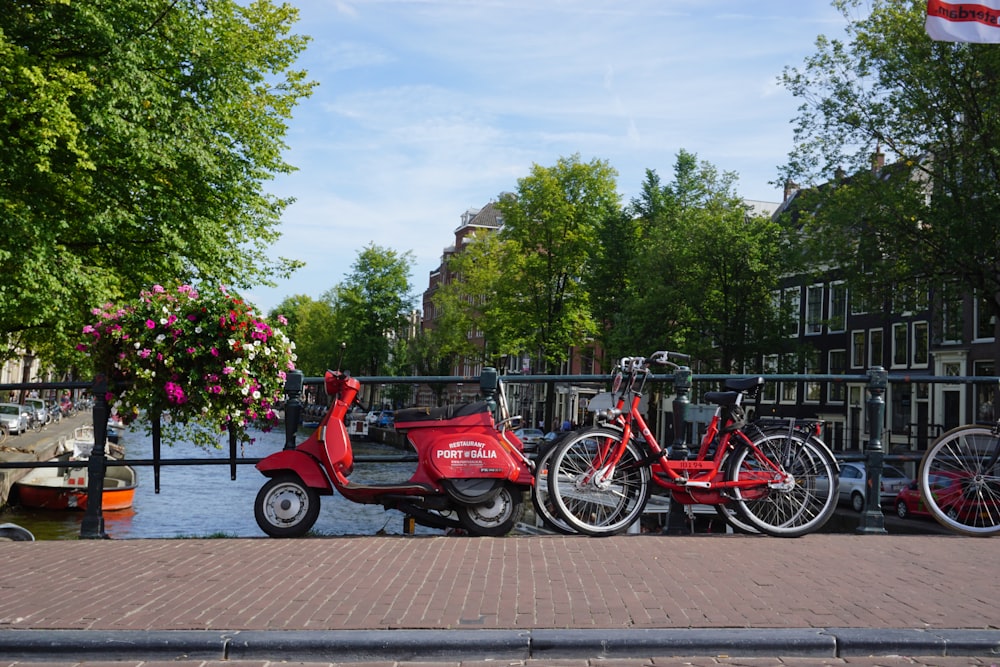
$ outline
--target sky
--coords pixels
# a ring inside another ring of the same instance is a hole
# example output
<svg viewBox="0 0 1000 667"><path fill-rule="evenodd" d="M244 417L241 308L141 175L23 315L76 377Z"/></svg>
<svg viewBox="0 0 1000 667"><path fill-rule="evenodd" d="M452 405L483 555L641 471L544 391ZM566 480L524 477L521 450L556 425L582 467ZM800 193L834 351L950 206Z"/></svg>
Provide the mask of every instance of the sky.
<svg viewBox="0 0 1000 667"><path fill-rule="evenodd" d="M845 20L823 0L290 0L301 12L295 31L313 39L296 64L318 83L311 97L298 104L288 125L286 160L298 170L264 184L268 193L296 199L283 213L280 240L271 249L272 256L298 259L307 265L275 287L250 290L243 294L266 313L294 294L318 298L345 279L362 250L370 244L413 255L411 281L415 308L466 210L481 208L504 192L513 192L535 164L548 168L577 153L582 161L605 160L616 170L623 204L638 194L648 168L669 183L677 153L683 149L739 177L736 191L746 199L780 202L778 171L792 147L793 121L801 102L777 83L785 67L802 67L818 35L841 36Z"/></svg>

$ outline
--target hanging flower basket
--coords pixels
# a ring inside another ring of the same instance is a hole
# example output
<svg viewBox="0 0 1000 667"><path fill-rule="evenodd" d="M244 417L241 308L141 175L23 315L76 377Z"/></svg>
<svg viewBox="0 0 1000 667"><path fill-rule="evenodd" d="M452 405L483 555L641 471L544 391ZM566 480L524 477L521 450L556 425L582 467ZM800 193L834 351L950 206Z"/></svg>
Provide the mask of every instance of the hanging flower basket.
<svg viewBox="0 0 1000 667"><path fill-rule="evenodd" d="M272 326L237 295L223 287L202 289L183 284L169 289L155 284L151 290L142 292L136 302L122 305L108 304L92 310L98 321L84 328L85 341L77 347L93 356L96 371L108 373L111 389L107 398L126 423L142 417L149 428L150 420L162 417L164 442L186 440L201 445L219 446L221 435L232 430L244 443L252 440L247 430L252 427L268 430L278 422L276 407L283 399L286 372L294 368L294 346L281 329Z"/></svg>

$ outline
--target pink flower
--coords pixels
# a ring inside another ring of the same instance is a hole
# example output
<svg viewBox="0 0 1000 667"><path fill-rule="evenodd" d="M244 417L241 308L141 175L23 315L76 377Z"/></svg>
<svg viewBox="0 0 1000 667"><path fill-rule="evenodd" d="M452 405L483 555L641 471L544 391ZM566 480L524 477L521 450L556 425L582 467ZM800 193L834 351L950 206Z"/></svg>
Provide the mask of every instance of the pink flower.
<svg viewBox="0 0 1000 667"><path fill-rule="evenodd" d="M177 405L185 403L187 399L181 386L172 382L167 382L165 385L165 390L167 394L168 401Z"/></svg>
<svg viewBox="0 0 1000 667"><path fill-rule="evenodd" d="M145 324L148 330L149 329L154 329L156 325L154 321L151 319L147 319Z"/></svg>
<svg viewBox="0 0 1000 667"><path fill-rule="evenodd" d="M164 293L165 289L160 285L159 284L155 284L152 288L152 292L155 293Z"/></svg>
<svg viewBox="0 0 1000 667"><path fill-rule="evenodd" d="M281 324L283 325L287 325L288 323L287 319L282 315L279 314L277 317L277 321Z"/></svg>

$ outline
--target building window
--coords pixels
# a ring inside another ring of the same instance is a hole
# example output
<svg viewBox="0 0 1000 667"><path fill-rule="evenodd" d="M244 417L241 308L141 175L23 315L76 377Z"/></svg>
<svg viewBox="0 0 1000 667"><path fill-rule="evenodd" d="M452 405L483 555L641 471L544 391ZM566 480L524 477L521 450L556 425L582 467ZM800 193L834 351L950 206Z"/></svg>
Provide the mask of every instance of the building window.
<svg viewBox="0 0 1000 667"><path fill-rule="evenodd" d="M851 333L852 346L851 357L851 368L862 368L865 366L866 354L866 335L864 330L856 330Z"/></svg>
<svg viewBox="0 0 1000 667"><path fill-rule="evenodd" d="M909 328L907 323L895 323L893 326L893 341L892 339L893 350L892 365L895 367L906 367L909 356L908 348L909 332Z"/></svg>
<svg viewBox="0 0 1000 667"><path fill-rule="evenodd" d="M962 304L963 300L960 291L955 283L949 283L942 287L939 312L942 342L947 343L957 343L962 341L962 329L963 325L962 310Z"/></svg>
<svg viewBox="0 0 1000 667"><path fill-rule="evenodd" d="M850 310L851 314L856 315L864 314L868 312L868 302L871 297L866 295L864 291L856 289L850 302Z"/></svg>
<svg viewBox="0 0 1000 667"><path fill-rule="evenodd" d="M975 309L976 339L981 341L994 339L996 316L993 312L990 306L991 298L979 294L975 300Z"/></svg>
<svg viewBox="0 0 1000 667"><path fill-rule="evenodd" d="M763 402L777 403L778 387L778 383L769 381L764 384L762 398ZM763 374L776 374L778 371L778 355L768 355L763 358Z"/></svg>
<svg viewBox="0 0 1000 667"><path fill-rule="evenodd" d="M778 295L778 308L781 316L785 323L782 329L782 333L788 337L796 337L799 335L800 309L800 288L797 287L783 289Z"/></svg>
<svg viewBox="0 0 1000 667"><path fill-rule="evenodd" d="M912 365L916 367L920 366L927 367L929 359L929 326L927 321L913 323L913 358Z"/></svg>
<svg viewBox="0 0 1000 667"><path fill-rule="evenodd" d="M817 381L806 381L804 384L805 393L804 402L818 403L821 398L821 383ZM814 350L806 353L804 362L805 366L804 370L805 374L817 374L820 372L819 363L819 351Z"/></svg>
<svg viewBox="0 0 1000 667"><path fill-rule="evenodd" d="M781 403L797 403L798 397L798 381L783 381L781 384ZM794 373L798 371L797 366L797 359L795 354L787 354L782 356L782 365L781 372L786 373Z"/></svg>
<svg viewBox="0 0 1000 667"><path fill-rule="evenodd" d="M842 349L840 350L830 350L828 353L828 374L842 374L846 371L847 351ZM844 383L840 382L830 382L827 389L829 402L844 403L846 396L846 388Z"/></svg>
<svg viewBox="0 0 1000 667"><path fill-rule="evenodd" d="M807 287L806 296L806 322L805 331L806 335L816 335L822 333L823 315L822 311L823 301L823 284L811 285Z"/></svg>
<svg viewBox="0 0 1000 667"><path fill-rule="evenodd" d="M975 389L976 395L976 421L983 422L995 423L995 417L994 404L993 400L996 387L992 384L977 384ZM973 371L975 376L995 376L993 360L980 360L974 362Z"/></svg>
<svg viewBox="0 0 1000 667"><path fill-rule="evenodd" d="M830 333L838 332L842 332L846 330L848 296L846 284L842 282L835 282L830 285L829 298L829 312L828 329Z"/></svg>
<svg viewBox="0 0 1000 667"><path fill-rule="evenodd" d="M873 329L869 331L869 352L868 356L869 364L869 368L877 366L883 366L883 333L882 329Z"/></svg>

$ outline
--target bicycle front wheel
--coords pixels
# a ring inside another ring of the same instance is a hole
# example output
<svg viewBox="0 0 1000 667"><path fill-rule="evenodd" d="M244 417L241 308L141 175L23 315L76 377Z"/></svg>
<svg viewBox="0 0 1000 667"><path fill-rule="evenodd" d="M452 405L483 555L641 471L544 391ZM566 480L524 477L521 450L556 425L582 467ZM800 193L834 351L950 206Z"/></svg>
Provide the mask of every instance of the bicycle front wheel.
<svg viewBox="0 0 1000 667"><path fill-rule="evenodd" d="M942 525L958 533L975 536L988 536L1000 531L1000 463L997 458L1000 453L1000 439L990 428L977 426L963 426L945 433L926 453L920 467L919 484L923 502L929 513Z"/></svg>
<svg viewBox="0 0 1000 667"><path fill-rule="evenodd" d="M596 428L580 432L569 437L554 450L548 468L549 499L562 521L579 533L595 536L613 535L624 531L638 519L647 504L651 490L649 485L651 473L638 446L632 441L626 442L624 451L616 464L609 467L603 457L621 443L622 433L614 429Z"/></svg>
<svg viewBox="0 0 1000 667"><path fill-rule="evenodd" d="M745 444L727 458L726 480L736 482L759 482L733 488L733 506L743 520L765 534L781 537L797 537L816 531L826 524L836 509L839 484L836 460L825 445L813 438L797 433L772 433L754 441L753 446Z"/></svg>

